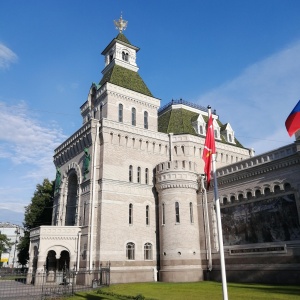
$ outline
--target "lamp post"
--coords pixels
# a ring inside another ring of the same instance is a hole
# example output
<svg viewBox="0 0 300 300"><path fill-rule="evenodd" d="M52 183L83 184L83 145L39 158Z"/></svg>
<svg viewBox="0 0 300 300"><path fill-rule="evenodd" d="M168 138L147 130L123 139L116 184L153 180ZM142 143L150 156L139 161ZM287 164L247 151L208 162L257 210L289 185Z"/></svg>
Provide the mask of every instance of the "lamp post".
<svg viewBox="0 0 300 300"><path fill-rule="evenodd" d="M14 253L12 266L13 270L15 266L15 258L17 245L18 241L18 237L20 233L20 229L17 225L15 232L16 234L16 238L14 246Z"/></svg>

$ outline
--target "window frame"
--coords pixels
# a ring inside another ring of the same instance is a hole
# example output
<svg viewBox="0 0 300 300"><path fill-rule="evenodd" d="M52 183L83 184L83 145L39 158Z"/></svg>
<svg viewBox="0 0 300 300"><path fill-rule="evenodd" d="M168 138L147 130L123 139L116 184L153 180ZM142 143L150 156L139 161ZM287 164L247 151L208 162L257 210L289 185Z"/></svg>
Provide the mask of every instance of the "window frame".
<svg viewBox="0 0 300 300"><path fill-rule="evenodd" d="M126 259L129 260L135 260L135 243L132 242L128 242L126 245Z"/></svg>
<svg viewBox="0 0 300 300"><path fill-rule="evenodd" d="M132 126L136 126L136 108L134 107L132 107L131 112L131 122Z"/></svg>
<svg viewBox="0 0 300 300"><path fill-rule="evenodd" d="M153 260L153 248L151 243L148 242L144 244L144 260Z"/></svg>

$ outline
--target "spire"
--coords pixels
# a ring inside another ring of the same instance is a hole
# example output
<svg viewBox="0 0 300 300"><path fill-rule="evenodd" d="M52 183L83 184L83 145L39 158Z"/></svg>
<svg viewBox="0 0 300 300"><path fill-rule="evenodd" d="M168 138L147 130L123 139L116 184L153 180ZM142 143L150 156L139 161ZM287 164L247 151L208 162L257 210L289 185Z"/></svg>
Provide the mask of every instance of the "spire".
<svg viewBox="0 0 300 300"><path fill-rule="evenodd" d="M122 31L126 29L128 21L124 20L123 21L122 15L122 11L121 14L120 19L116 21L117 20L114 20L114 24L115 24L117 31L118 29L121 34L122 32Z"/></svg>

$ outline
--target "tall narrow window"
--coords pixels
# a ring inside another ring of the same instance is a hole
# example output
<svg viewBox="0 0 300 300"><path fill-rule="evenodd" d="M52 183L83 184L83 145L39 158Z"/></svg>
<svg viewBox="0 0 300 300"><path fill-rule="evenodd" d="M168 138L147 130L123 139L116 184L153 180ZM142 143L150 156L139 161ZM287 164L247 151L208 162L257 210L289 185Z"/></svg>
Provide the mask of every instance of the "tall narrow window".
<svg viewBox="0 0 300 300"><path fill-rule="evenodd" d="M194 223L193 212L193 206L192 202L189 203L190 213L190 222L193 223Z"/></svg>
<svg viewBox="0 0 300 300"><path fill-rule="evenodd" d="M132 125L135 126L136 126L136 109L134 108L132 108Z"/></svg>
<svg viewBox="0 0 300 300"><path fill-rule="evenodd" d="M101 102L100 107L100 119L102 119L103 115L103 105Z"/></svg>
<svg viewBox="0 0 300 300"><path fill-rule="evenodd" d="M133 223L133 206L130 202L129 207L129 224L132 225Z"/></svg>
<svg viewBox="0 0 300 300"><path fill-rule="evenodd" d="M129 182L132 182L133 174L133 168L131 164L129 167Z"/></svg>
<svg viewBox="0 0 300 300"><path fill-rule="evenodd" d="M119 104L119 109L118 118L119 122L123 122L123 104Z"/></svg>
<svg viewBox="0 0 300 300"><path fill-rule="evenodd" d="M144 244L144 260L152 260L152 245L151 243L148 243Z"/></svg>
<svg viewBox="0 0 300 300"><path fill-rule="evenodd" d="M135 244L131 242L129 243L127 243L126 248L126 258L129 260L134 260L135 258Z"/></svg>
<svg viewBox="0 0 300 300"><path fill-rule="evenodd" d="M148 129L148 113L146 110L144 113L144 128L147 129Z"/></svg>
<svg viewBox="0 0 300 300"><path fill-rule="evenodd" d="M149 180L149 171L147 167L145 170L145 184L148 184Z"/></svg>
<svg viewBox="0 0 300 300"><path fill-rule="evenodd" d="M149 205L147 205L146 208L146 225L149 225L150 224L150 220L149 215L150 214L149 209Z"/></svg>
<svg viewBox="0 0 300 300"><path fill-rule="evenodd" d="M141 181L141 169L139 166L137 169L137 182L140 183Z"/></svg>
<svg viewBox="0 0 300 300"><path fill-rule="evenodd" d="M176 223L180 223L180 219L179 208L179 203L177 202L175 202L175 209Z"/></svg>
<svg viewBox="0 0 300 300"><path fill-rule="evenodd" d="M165 203L163 203L162 206L162 225L165 225Z"/></svg>

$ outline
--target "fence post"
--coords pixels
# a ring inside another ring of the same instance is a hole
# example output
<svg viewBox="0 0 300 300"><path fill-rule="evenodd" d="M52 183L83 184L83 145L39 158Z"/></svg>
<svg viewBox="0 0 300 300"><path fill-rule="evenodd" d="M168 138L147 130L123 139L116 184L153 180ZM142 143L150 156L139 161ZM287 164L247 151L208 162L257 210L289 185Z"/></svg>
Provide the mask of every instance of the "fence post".
<svg viewBox="0 0 300 300"><path fill-rule="evenodd" d="M41 296L41 300L43 300L43 295L44 297L43 293L44 295L44 283L46 272L46 264L44 264L43 267L44 267L44 271L42 277L43 275L42 280L42 289Z"/></svg>

